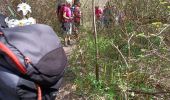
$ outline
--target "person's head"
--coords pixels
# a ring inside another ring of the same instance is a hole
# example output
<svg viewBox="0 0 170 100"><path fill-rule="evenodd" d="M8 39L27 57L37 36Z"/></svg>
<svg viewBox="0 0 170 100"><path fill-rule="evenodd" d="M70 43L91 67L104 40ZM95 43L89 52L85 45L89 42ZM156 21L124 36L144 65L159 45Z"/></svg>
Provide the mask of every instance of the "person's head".
<svg viewBox="0 0 170 100"><path fill-rule="evenodd" d="M81 5L81 3L80 2L76 2L75 5L76 6L80 7Z"/></svg>
<svg viewBox="0 0 170 100"><path fill-rule="evenodd" d="M95 6L96 11L98 8L99 10L99 6Z"/></svg>
<svg viewBox="0 0 170 100"><path fill-rule="evenodd" d="M99 8L99 6L95 6L95 8Z"/></svg>
<svg viewBox="0 0 170 100"><path fill-rule="evenodd" d="M106 6L107 8L111 6L111 3L108 1L106 4Z"/></svg>
<svg viewBox="0 0 170 100"><path fill-rule="evenodd" d="M72 0L66 0L66 6L69 6L69 8L72 4Z"/></svg>

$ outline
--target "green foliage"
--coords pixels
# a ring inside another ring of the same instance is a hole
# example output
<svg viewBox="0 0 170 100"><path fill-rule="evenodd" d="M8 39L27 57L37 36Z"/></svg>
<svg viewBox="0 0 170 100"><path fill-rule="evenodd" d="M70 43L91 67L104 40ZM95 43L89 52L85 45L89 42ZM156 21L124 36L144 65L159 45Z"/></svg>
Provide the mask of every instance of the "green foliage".
<svg viewBox="0 0 170 100"><path fill-rule="evenodd" d="M75 55L81 56L84 62L77 66L75 63L75 66L82 70L78 70L77 77L76 84L80 87L86 91L86 95L90 95L90 99L94 99L96 96L101 99L101 98L105 98L107 100L121 100L126 98L133 99L141 99L139 98L152 99L159 98L159 96L155 97L149 94L159 91L159 88L154 84L157 84L159 79L163 79L165 77L161 75L159 76L156 75L162 70L167 69L165 65L170 64L168 61L168 55L167 47L164 41L164 36L160 34L157 34L161 31L166 27L161 23L156 22L156 24L151 23L146 25L139 25L135 23L135 19L133 22L132 20L124 22L124 26L115 26L111 28L113 29L108 29L104 30L98 34L98 41L97 43L99 52L99 56L98 63L100 67L100 81L95 81L95 48L94 37L90 32L86 34L86 38L81 38L79 50L80 48L83 52L81 54L77 54L77 51ZM161 87L165 90L168 88L161 83ZM127 61L128 67L125 63L124 58ZM144 94L138 95L137 93L140 92ZM113 44L119 47L116 49ZM81 64L85 64L86 64L82 68ZM120 51L119 53L117 49L121 50ZM127 92L131 90L133 92ZM124 59L122 57L123 54ZM162 95L166 97L166 95Z"/></svg>

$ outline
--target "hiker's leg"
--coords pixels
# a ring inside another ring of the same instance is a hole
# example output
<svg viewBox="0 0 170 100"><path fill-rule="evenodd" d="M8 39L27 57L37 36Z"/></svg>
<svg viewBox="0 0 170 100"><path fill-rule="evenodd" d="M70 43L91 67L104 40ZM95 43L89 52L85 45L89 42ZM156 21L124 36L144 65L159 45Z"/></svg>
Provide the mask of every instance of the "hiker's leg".
<svg viewBox="0 0 170 100"><path fill-rule="evenodd" d="M67 41L68 41L68 37L66 32L64 38L64 45L67 46L68 46Z"/></svg>
<svg viewBox="0 0 170 100"><path fill-rule="evenodd" d="M79 40L79 35L80 33L79 34L80 30L79 32L80 28L80 23L76 23L76 40Z"/></svg>
<svg viewBox="0 0 170 100"><path fill-rule="evenodd" d="M68 46L69 34L69 27L70 29L69 24L70 23L66 22L63 24L64 29L63 27L64 31L63 35L64 37L64 45L67 46Z"/></svg>
<svg viewBox="0 0 170 100"><path fill-rule="evenodd" d="M71 36L69 34L67 44L70 45L71 45Z"/></svg>
<svg viewBox="0 0 170 100"><path fill-rule="evenodd" d="M67 40L68 45L71 45L71 41L72 29L72 23L68 23L68 42Z"/></svg>

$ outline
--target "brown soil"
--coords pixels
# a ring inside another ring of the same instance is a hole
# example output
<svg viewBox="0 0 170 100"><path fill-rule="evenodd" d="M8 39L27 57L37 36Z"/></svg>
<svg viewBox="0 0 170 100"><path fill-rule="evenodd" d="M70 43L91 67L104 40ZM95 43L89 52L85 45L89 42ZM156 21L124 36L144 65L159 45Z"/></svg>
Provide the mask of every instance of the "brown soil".
<svg viewBox="0 0 170 100"><path fill-rule="evenodd" d="M76 86L73 81L74 81L75 77L75 76L74 72L67 70L67 71L64 76L64 78L62 84L58 93L58 95L56 99L57 100L85 100L84 98L80 96L75 93L76 89ZM65 51L68 58L69 60L69 55L70 57L72 50L77 46L73 45L72 46L64 47L63 47Z"/></svg>

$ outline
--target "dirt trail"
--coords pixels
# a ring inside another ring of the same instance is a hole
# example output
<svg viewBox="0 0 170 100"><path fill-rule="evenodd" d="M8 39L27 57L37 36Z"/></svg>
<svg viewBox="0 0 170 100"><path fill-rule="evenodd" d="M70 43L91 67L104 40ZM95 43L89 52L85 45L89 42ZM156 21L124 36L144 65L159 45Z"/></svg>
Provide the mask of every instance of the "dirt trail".
<svg viewBox="0 0 170 100"><path fill-rule="evenodd" d="M70 56L72 51L76 46L74 45L70 45L72 46L64 47L63 47L65 52L67 56Z"/></svg>
<svg viewBox="0 0 170 100"><path fill-rule="evenodd" d="M58 95L56 99L57 100L84 100L83 98L75 94L77 93L73 92L76 90L76 86L73 82L74 78L75 80L75 76L74 72L73 72L68 69L65 74L63 80L61 87L58 93ZM65 51L68 58L69 60L69 57L71 54L73 50L76 46L77 45L71 45L73 46L63 47Z"/></svg>

